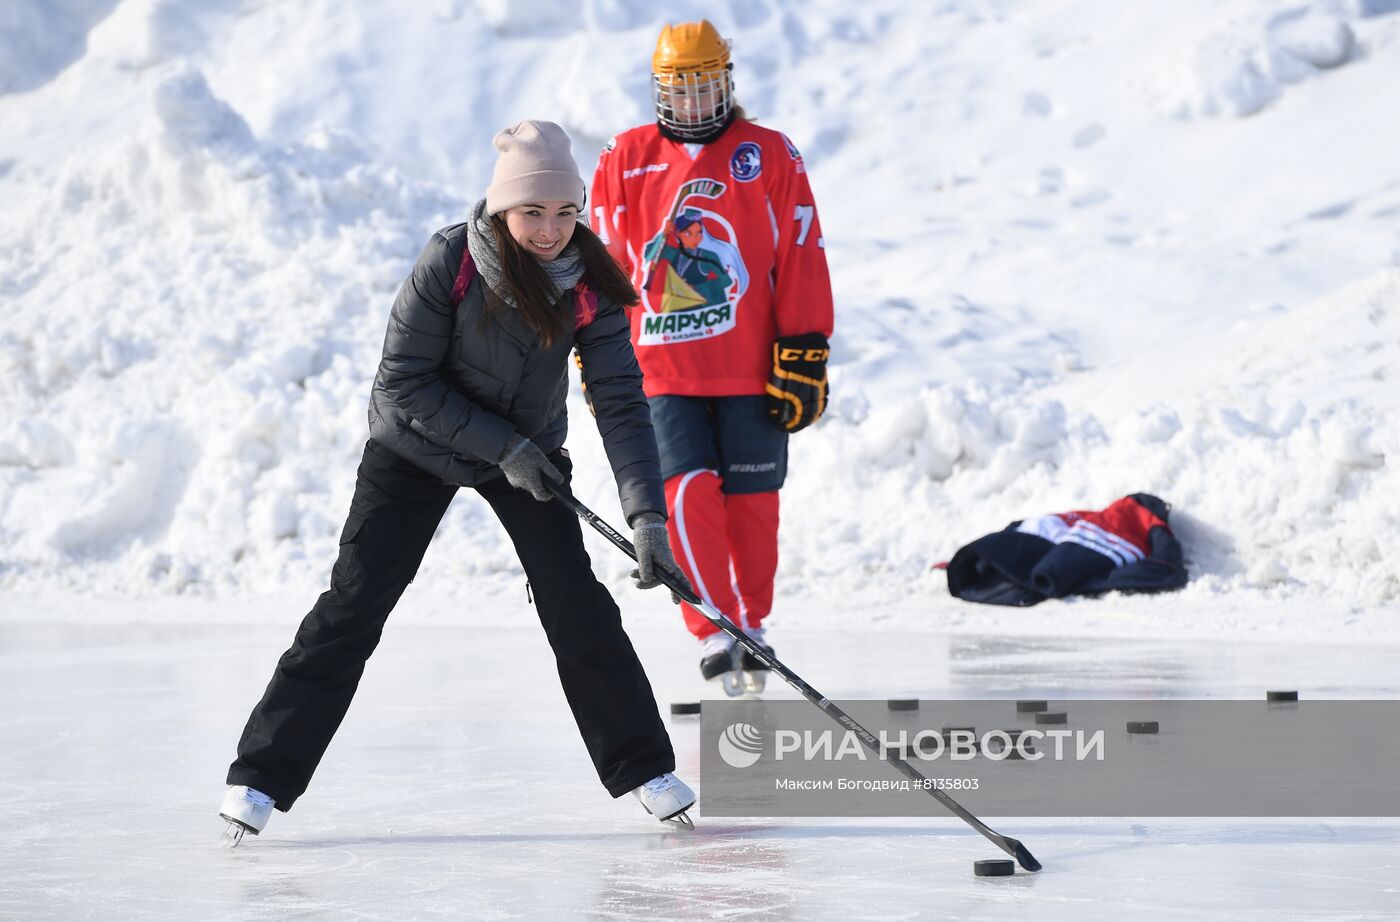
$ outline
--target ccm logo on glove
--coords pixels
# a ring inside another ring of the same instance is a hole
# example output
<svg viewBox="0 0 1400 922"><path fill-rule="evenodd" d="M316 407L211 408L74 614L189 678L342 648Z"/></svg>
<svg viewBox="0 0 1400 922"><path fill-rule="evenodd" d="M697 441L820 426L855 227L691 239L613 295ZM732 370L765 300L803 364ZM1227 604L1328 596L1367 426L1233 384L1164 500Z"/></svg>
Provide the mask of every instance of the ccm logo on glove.
<svg viewBox="0 0 1400 922"><path fill-rule="evenodd" d="M828 385L826 367L830 352L826 336L818 332L778 338L773 347L773 370L766 388L769 399L768 414L779 427L789 432L797 432L817 421L825 410L828 399Z"/></svg>
<svg viewBox="0 0 1400 922"><path fill-rule="evenodd" d="M779 363L792 363L800 361L811 363L825 363L829 357L829 348L804 349L794 348L781 349L778 359Z"/></svg>

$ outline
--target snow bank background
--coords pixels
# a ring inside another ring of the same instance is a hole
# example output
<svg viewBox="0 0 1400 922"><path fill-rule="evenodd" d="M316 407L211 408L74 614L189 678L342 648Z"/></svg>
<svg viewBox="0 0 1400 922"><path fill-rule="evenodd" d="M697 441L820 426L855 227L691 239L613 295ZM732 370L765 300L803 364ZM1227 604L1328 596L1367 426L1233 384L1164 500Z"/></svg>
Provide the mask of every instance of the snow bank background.
<svg viewBox="0 0 1400 922"><path fill-rule="evenodd" d="M564 123L585 172L610 134L648 118L647 61L662 21L710 16L735 43L737 91L751 113L788 133L805 154L822 216L838 302L830 417L797 438L784 508L779 612L798 619L870 605L907 624L966 617L931 566L967 541L1025 515L1098 506L1139 489L1168 499L1195 578L1183 594L1132 603L1149 617L1211 609L1224 621L1287 605L1298 633L1329 634L1368 612L1364 630L1392 632L1400 595L1400 384L1400 1L1195 0L1146 8L1100 0L1054 4L951 0L922 6L741 0L672 4L665 17L641 0L535 4L455 0L401 6L322 0L291 5L251 0L17 0L0 14L0 398L0 588L13 593L273 595L303 609L325 581L366 430L365 407L392 296L429 232L461 216L489 179L492 132L524 116ZM524 593L518 564L484 504L463 497L450 511L417 581L447 595ZM570 409L581 496L615 520L618 508L589 416L576 396ZM1059 604L1024 613L979 610L986 624L1045 620L1084 605ZM627 563L599 544L594 558L604 579L623 587Z"/></svg>

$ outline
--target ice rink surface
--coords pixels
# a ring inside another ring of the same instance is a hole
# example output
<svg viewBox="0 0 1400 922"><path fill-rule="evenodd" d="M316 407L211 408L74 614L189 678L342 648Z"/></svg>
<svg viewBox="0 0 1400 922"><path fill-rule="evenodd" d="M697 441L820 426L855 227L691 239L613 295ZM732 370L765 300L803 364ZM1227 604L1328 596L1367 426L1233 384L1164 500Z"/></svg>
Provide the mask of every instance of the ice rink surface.
<svg viewBox="0 0 1400 922"><path fill-rule="evenodd" d="M1400 820L989 819L990 826L1024 841L1046 869L999 880L973 877L972 861L1002 855L961 821L902 819L707 820L701 809L694 834L664 830L630 798L612 801L597 783L560 692L541 631L527 620L489 627L390 624L349 715L304 799L234 851L219 848L217 806L238 733L301 614L292 604L285 625L232 626L229 604L192 603L184 624L0 621L0 713L1 917L20 919L623 919L1392 919L1400 917ZM891 630L870 632L854 629L775 632L779 657L828 697L1094 697L1257 698L1268 688L1298 688L1305 698L1394 698L1400 649L1384 646L978 637ZM702 698L692 643L651 608L626 618L662 704ZM699 779L698 723L670 720L682 778Z"/></svg>

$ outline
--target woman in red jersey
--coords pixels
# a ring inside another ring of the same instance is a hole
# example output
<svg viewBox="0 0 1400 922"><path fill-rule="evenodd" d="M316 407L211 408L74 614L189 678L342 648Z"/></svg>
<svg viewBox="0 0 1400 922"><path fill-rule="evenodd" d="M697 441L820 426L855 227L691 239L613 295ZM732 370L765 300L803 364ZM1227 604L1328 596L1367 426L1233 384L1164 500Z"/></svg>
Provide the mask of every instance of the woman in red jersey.
<svg viewBox="0 0 1400 922"><path fill-rule="evenodd" d="M816 422L826 406L828 341L833 325L832 296L821 231L802 156L784 134L749 121L734 99L730 45L707 20L664 27L652 59L656 121L624 132L606 145L593 180L591 218L594 227L640 290L641 302L630 310L631 331L661 452L672 544L697 593L770 650L763 625L773 603L780 491L787 471L788 436ZM764 678L758 660L737 654L733 641L690 605L682 606L688 628L703 642L701 673L707 679L720 678L730 694L761 690Z"/></svg>

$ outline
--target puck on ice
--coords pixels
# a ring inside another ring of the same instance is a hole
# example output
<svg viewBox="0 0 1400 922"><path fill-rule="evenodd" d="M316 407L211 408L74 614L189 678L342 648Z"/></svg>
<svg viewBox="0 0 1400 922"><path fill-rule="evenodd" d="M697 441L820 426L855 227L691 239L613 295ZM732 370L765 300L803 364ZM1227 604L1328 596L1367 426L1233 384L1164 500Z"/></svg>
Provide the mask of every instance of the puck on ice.
<svg viewBox="0 0 1400 922"><path fill-rule="evenodd" d="M1008 859L990 859L974 861L974 872L976 876L983 877L1010 876L1014 874L1015 866L1013 861Z"/></svg>
<svg viewBox="0 0 1400 922"><path fill-rule="evenodd" d="M919 709L919 703L918 699L888 699L887 704L888 709L892 711L913 711Z"/></svg>
<svg viewBox="0 0 1400 922"><path fill-rule="evenodd" d="M679 702L670 704L670 712L672 716L686 716L699 715L701 712L701 704L698 702Z"/></svg>
<svg viewBox="0 0 1400 922"><path fill-rule="evenodd" d="M1299 700L1298 691L1266 691L1266 700L1278 702L1294 702Z"/></svg>
<svg viewBox="0 0 1400 922"><path fill-rule="evenodd" d="M986 751L992 755L999 755L1007 759L1020 759L1025 758L1016 748L1024 731L1020 730L996 730L989 734L989 747ZM994 734L1005 734L1007 742L1003 743L999 736ZM1025 751L1034 753L1034 748L1027 746Z"/></svg>
<svg viewBox="0 0 1400 922"><path fill-rule="evenodd" d="M1035 715L1036 724L1063 724L1067 723L1067 712L1040 712Z"/></svg>
<svg viewBox="0 0 1400 922"><path fill-rule="evenodd" d="M1048 702L1041 700L1022 700L1016 702L1016 711L1019 713L1030 713L1043 712L1048 710Z"/></svg>
<svg viewBox="0 0 1400 922"><path fill-rule="evenodd" d="M1130 734L1157 734L1159 731L1159 721L1131 721L1127 723L1127 732Z"/></svg>

